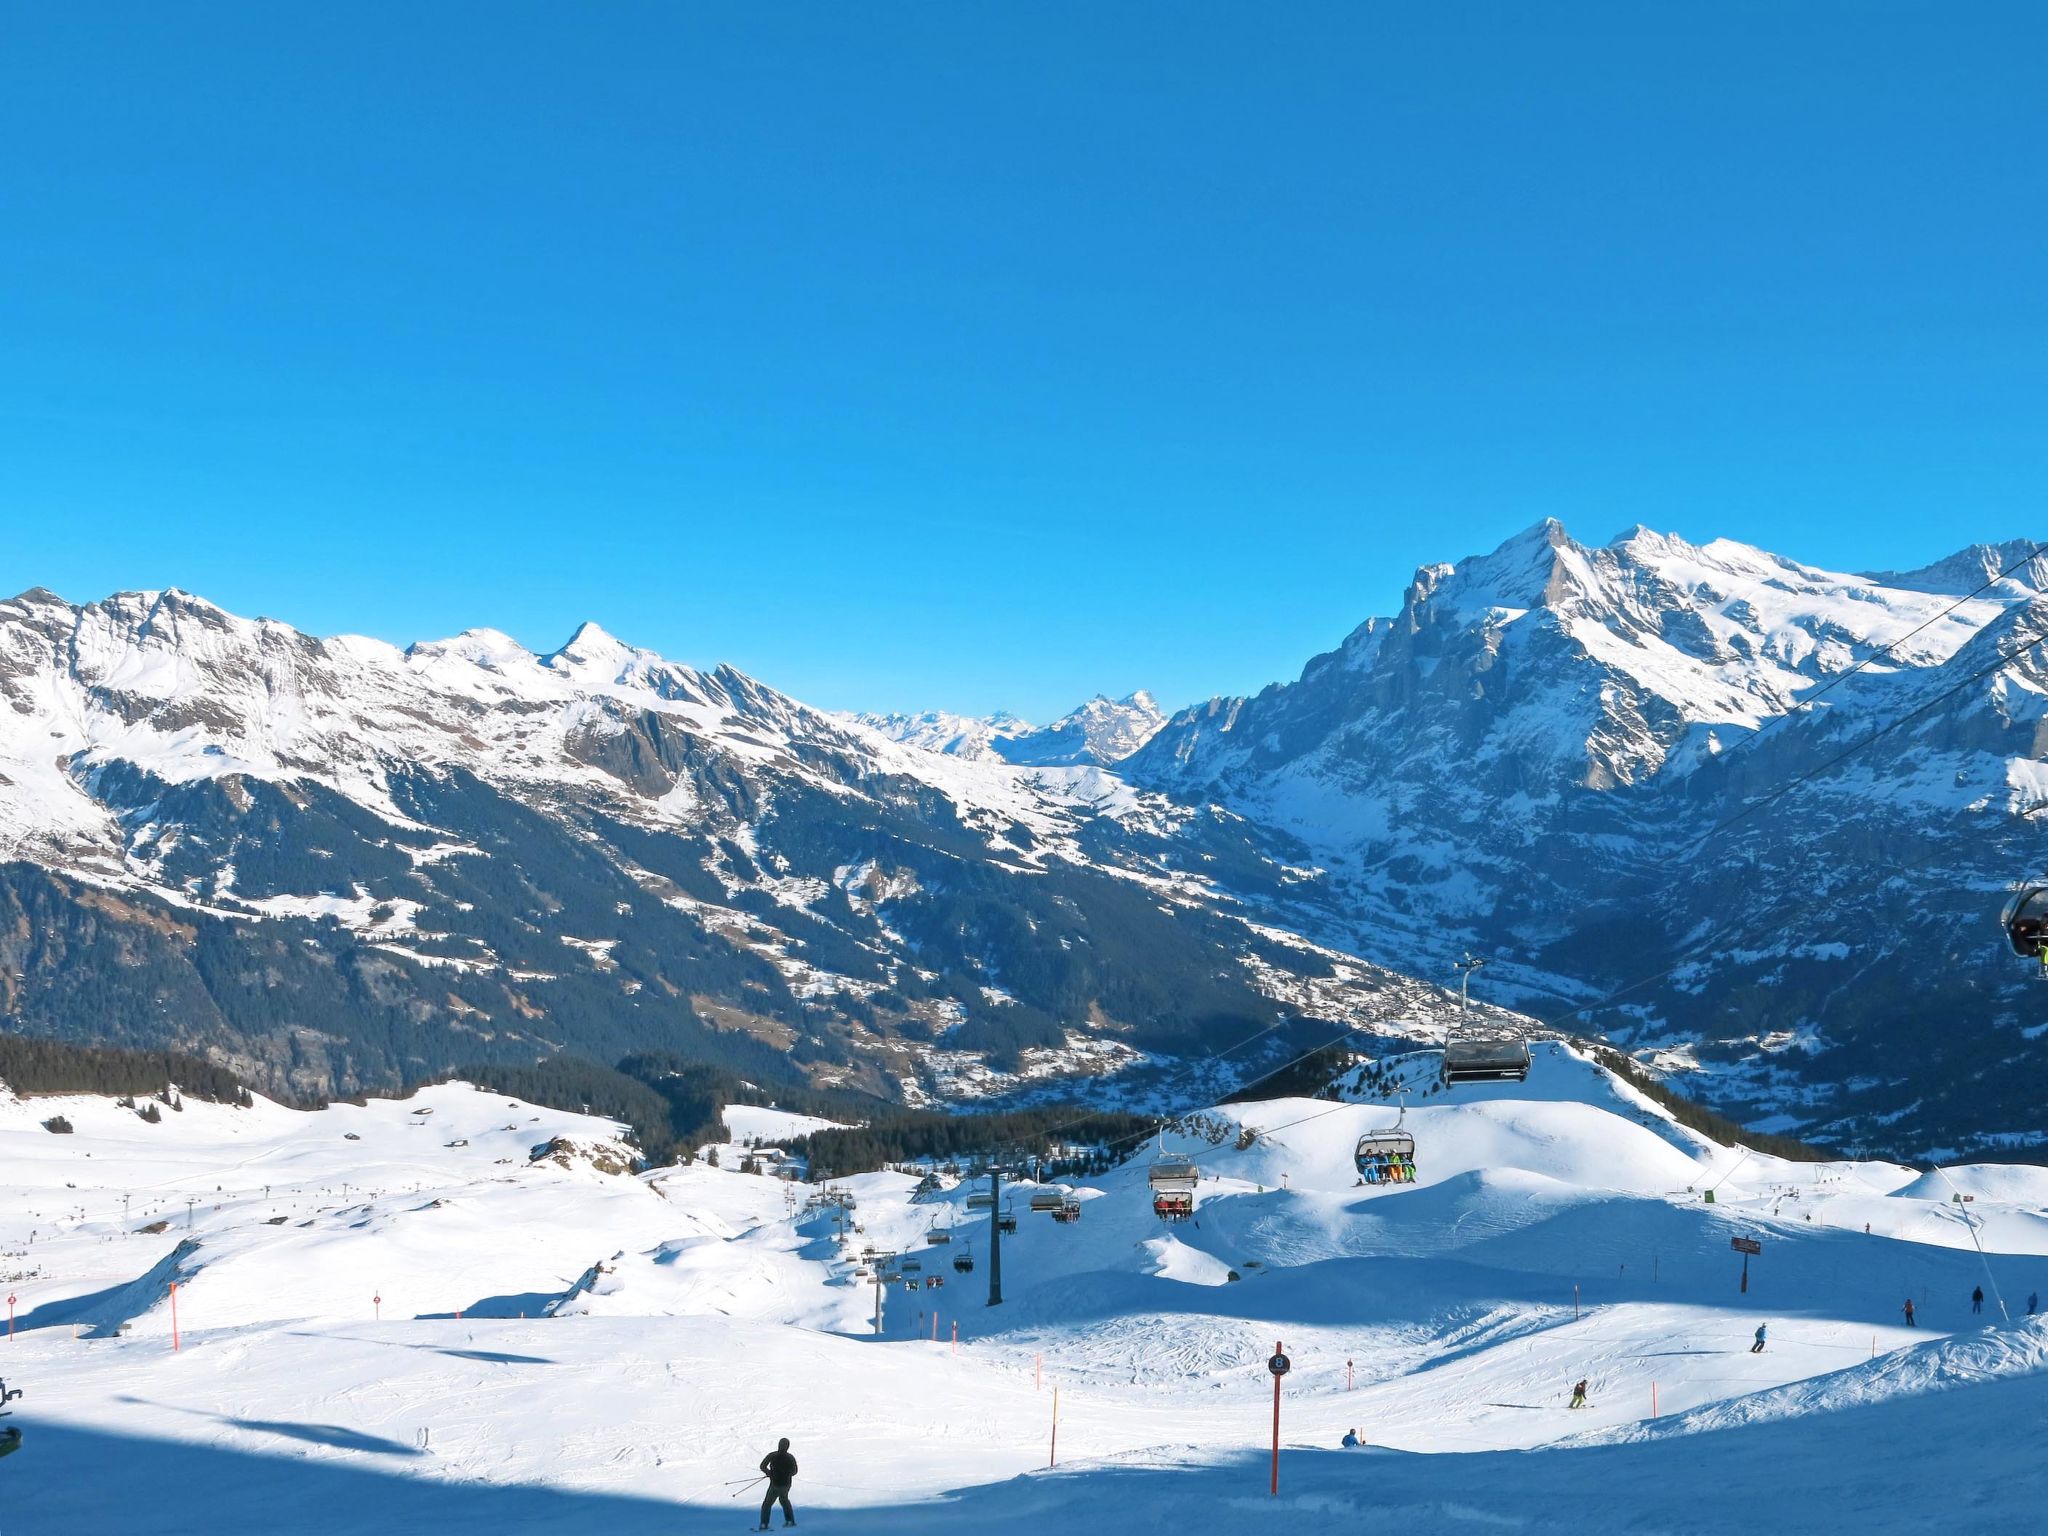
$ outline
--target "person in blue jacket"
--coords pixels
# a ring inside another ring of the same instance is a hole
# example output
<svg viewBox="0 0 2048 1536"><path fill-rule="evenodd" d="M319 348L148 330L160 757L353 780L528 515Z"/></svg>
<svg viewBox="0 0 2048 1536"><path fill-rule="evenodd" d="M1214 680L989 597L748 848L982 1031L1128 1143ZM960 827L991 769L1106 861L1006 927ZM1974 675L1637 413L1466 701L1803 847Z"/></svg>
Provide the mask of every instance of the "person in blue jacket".
<svg viewBox="0 0 2048 1536"><path fill-rule="evenodd" d="M1361 1443L1355 1428L1348 1429L1341 1443L1344 1448L1357 1448Z"/></svg>
<svg viewBox="0 0 2048 1536"><path fill-rule="evenodd" d="M1765 1351L1767 1331L1767 1325L1759 1325L1755 1332L1751 1353L1760 1353Z"/></svg>

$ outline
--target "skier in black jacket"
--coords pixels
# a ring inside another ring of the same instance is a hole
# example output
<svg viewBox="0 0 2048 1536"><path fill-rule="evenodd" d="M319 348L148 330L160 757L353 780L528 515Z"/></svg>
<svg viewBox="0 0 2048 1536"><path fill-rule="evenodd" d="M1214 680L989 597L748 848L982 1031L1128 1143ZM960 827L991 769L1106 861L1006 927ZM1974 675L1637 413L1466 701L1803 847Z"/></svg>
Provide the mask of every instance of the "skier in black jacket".
<svg viewBox="0 0 2048 1536"><path fill-rule="evenodd" d="M768 1487L761 1506L758 1529L767 1531L772 1507L779 1501L782 1509L784 1527L790 1527L796 1524L789 1497L790 1488L798 1470L797 1460L790 1453L790 1440L784 1438L779 1441L777 1450L764 1457L758 1468L768 1479Z"/></svg>

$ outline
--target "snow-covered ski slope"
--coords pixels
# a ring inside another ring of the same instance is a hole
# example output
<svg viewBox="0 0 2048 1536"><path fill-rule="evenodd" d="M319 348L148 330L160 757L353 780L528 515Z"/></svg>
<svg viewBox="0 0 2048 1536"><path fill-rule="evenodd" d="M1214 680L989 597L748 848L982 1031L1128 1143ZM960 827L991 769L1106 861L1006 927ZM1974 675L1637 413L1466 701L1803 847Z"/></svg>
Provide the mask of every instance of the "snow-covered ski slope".
<svg viewBox="0 0 2048 1536"><path fill-rule="evenodd" d="M2022 1318L2028 1293L2048 1286L2048 1176L2031 1169L1788 1164L1708 1144L1562 1046L1541 1047L1530 1082L1414 1097L1404 1119L1418 1146L1415 1185L1361 1188L1350 1159L1358 1135L1394 1123L1394 1105L1302 1099L1227 1106L1206 1117L1223 1138L1167 1135L1204 1170L1196 1221L1169 1228L1151 1216L1144 1160L1071 1185L1083 1219L1059 1226L1014 1192L1020 1231L1002 1245L1003 1307L987 1307L989 1221L960 1187L916 1200L908 1175L850 1178L847 1242L811 1187L707 1166L619 1173L612 1125L456 1086L315 1113L188 1104L152 1126L104 1099L0 1100L0 1270L17 1299L17 1335L0 1350L25 1448L0 1467L0 1528L7 1536L284 1531L320 1536L741 1530L753 1516L744 1481L779 1435L794 1440L802 1527L843 1533L1278 1530L1331 1520L1403 1531L2039 1531L2048 1491L2033 1444L2048 1403L2048 1331ZM853 1273L863 1247L915 1256L945 1287L884 1290L882 1336L872 1334L876 1291ZM1279 1498L1267 1494L1273 1343L1287 1345ZM734 1136L785 1134L789 1123L738 1114ZM1760 1241L1745 1295L1732 1236ZM1057 1388L1059 1465L1047 1469ZM1582 1376L1592 1405L1565 1407ZM1336 1448L1355 1425L1368 1447Z"/></svg>

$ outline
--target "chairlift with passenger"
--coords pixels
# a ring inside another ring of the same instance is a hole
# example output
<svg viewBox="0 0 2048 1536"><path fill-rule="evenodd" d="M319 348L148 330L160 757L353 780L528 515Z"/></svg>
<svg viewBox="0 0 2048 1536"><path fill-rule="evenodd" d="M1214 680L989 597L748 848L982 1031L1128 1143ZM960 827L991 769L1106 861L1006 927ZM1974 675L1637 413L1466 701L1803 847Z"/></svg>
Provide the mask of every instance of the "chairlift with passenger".
<svg viewBox="0 0 2048 1536"><path fill-rule="evenodd" d="M2048 980L2048 885L2026 884L2017 888L2001 913L2000 921L2013 952L2021 958L2036 960L2039 964L2041 977Z"/></svg>
<svg viewBox="0 0 2048 1536"><path fill-rule="evenodd" d="M1369 1131L1359 1137L1354 1150L1354 1162L1360 1176L1368 1185L1415 1182L1415 1138L1404 1130L1405 1102L1392 1128Z"/></svg>
<svg viewBox="0 0 2048 1536"><path fill-rule="evenodd" d="M1163 1127L1160 1133L1161 1154L1148 1171L1154 1213L1161 1221L1176 1222L1188 1219L1193 1215L1200 1174L1197 1165L1188 1158L1167 1155L1164 1150Z"/></svg>
<svg viewBox="0 0 2048 1536"><path fill-rule="evenodd" d="M964 1247L953 1256L952 1267L957 1273L964 1274L972 1273L975 1267L975 1261L970 1249Z"/></svg>

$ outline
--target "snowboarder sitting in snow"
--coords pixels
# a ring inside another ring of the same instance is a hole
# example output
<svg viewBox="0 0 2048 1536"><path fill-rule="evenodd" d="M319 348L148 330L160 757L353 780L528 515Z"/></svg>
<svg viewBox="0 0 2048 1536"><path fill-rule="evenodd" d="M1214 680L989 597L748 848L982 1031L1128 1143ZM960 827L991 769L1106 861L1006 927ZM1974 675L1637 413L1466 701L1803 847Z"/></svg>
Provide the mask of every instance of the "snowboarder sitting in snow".
<svg viewBox="0 0 2048 1536"><path fill-rule="evenodd" d="M1759 1325L1755 1332L1751 1353L1760 1353L1765 1350L1767 1325Z"/></svg>
<svg viewBox="0 0 2048 1536"><path fill-rule="evenodd" d="M1572 1389L1573 1394L1569 1407L1573 1409L1584 1408L1587 1404L1588 1382L1582 1378Z"/></svg>
<svg viewBox="0 0 2048 1536"><path fill-rule="evenodd" d="M1361 1445L1356 1429L1348 1429L1341 1443L1344 1448L1356 1448Z"/></svg>
<svg viewBox="0 0 2048 1536"><path fill-rule="evenodd" d="M790 1440L782 1437L776 1451L764 1456L758 1469L768 1477L768 1487L760 1509L758 1530L768 1530L771 1508L779 1501L782 1510L784 1527L796 1525L789 1497L790 1488L798 1470L797 1460L790 1453Z"/></svg>

